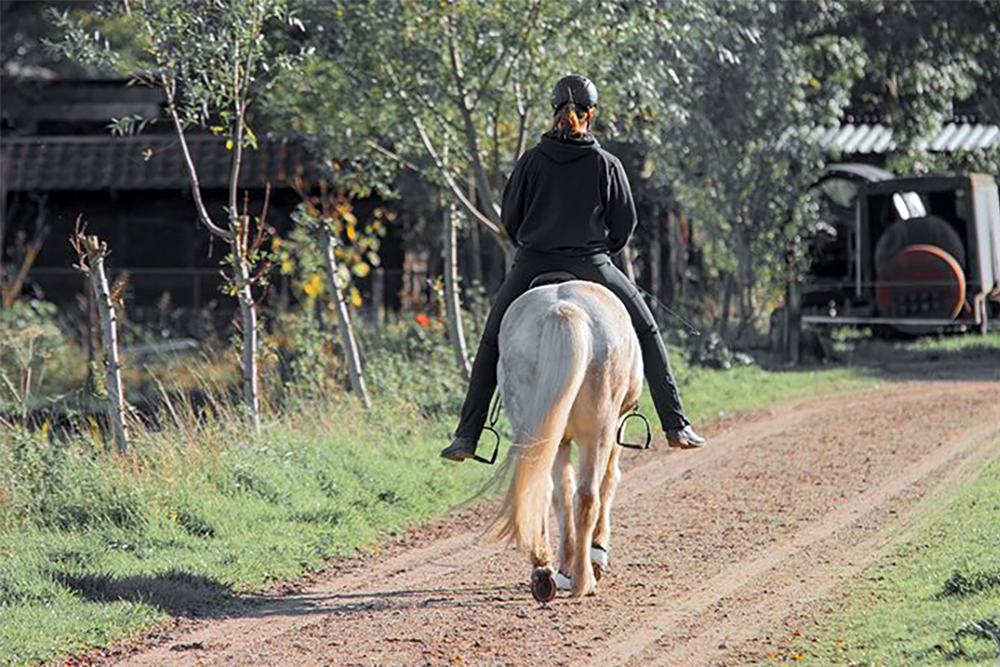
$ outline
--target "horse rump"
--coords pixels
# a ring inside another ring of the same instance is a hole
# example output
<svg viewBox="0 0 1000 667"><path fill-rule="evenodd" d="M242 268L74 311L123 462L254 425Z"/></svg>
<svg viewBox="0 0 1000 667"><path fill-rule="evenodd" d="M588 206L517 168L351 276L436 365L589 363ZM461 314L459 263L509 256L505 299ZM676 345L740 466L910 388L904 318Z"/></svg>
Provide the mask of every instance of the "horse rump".
<svg viewBox="0 0 1000 667"><path fill-rule="evenodd" d="M551 472L558 448L566 432L571 409L583 383L591 357L591 342L587 312L572 302L559 300L549 305L540 318L532 318L530 302L524 310L527 317L517 317L518 326L526 327L501 354L506 377L500 392L506 405L517 404L521 409L508 411L516 439L497 477L513 467L512 480L487 533L496 540L515 542L519 548L534 551L540 547L537 540L546 538L545 526L552 492ZM533 376L534 386L525 397L507 396L516 390L524 391L527 387L513 387L517 380ZM507 316L519 314L512 307ZM520 298L529 298L530 292Z"/></svg>

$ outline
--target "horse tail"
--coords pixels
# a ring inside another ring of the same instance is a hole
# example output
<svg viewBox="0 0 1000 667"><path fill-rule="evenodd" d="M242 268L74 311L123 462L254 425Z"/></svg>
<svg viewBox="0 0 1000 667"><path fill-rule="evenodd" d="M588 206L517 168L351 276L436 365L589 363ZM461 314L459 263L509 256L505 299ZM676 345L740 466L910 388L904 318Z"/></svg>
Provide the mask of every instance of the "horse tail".
<svg viewBox="0 0 1000 667"><path fill-rule="evenodd" d="M542 331L537 349L535 390L528 400L518 400L524 413L511 416L516 440L499 474L514 466L511 483L488 532L495 540L512 540L522 549L532 548L540 538L551 500L552 486L551 471L558 448L565 433L570 413L585 376L591 355L591 345L587 313L575 304L562 301L550 307L543 315Z"/></svg>

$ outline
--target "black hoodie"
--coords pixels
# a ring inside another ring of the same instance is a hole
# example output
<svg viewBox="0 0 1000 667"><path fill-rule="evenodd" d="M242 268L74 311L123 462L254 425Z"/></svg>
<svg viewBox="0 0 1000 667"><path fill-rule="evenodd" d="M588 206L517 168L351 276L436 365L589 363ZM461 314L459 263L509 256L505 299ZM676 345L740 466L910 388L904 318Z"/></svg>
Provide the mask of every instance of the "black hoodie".
<svg viewBox="0 0 1000 667"><path fill-rule="evenodd" d="M517 162L507 182L503 196L502 223L518 246L541 252L565 255L589 255L605 252L616 253L624 247L636 226L637 218L629 183L621 162L602 148L593 135L562 137L553 132L543 135L539 144L525 152Z"/></svg>

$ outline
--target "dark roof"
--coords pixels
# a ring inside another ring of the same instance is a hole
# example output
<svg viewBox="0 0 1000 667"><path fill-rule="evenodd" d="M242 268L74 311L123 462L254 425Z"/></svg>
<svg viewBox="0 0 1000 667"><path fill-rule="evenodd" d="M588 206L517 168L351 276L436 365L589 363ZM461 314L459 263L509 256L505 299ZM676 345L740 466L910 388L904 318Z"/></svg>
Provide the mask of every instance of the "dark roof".
<svg viewBox="0 0 1000 667"><path fill-rule="evenodd" d="M189 176L177 138L172 135L148 135L128 138L102 137L39 137L4 139L0 145L0 171L7 191L23 190L40 191L63 190L141 190L190 188ZM293 137L271 136L261 138L259 150L245 149L239 186L249 188L264 187L269 181L273 187L287 187L298 171L307 171L308 160L303 142ZM222 138L209 135L192 135L187 140L203 188L227 188L232 155Z"/></svg>
<svg viewBox="0 0 1000 667"><path fill-rule="evenodd" d="M880 194L896 192L922 192L945 191L968 185L970 181L970 175L957 176L935 175L930 176L908 177L895 178L866 186L867 193Z"/></svg>

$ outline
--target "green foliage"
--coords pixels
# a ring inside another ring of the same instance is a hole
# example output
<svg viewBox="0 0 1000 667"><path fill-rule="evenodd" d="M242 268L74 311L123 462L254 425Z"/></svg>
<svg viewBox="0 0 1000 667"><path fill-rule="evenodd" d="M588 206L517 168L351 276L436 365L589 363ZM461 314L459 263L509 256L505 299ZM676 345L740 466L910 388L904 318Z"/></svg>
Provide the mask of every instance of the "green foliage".
<svg viewBox="0 0 1000 667"><path fill-rule="evenodd" d="M892 2L879 1L844 3L825 1L817 4L828 27L823 33L851 36L863 49L866 62L864 77L855 84L852 95L861 102L862 111L873 111L893 129L896 146L893 156L906 160L928 155L921 141L935 131L953 114L953 103L966 99L975 93L985 113L995 115L999 98L993 83L1000 74L1000 63L995 48L1000 8L993 2L949 2L940 0Z"/></svg>
<svg viewBox="0 0 1000 667"><path fill-rule="evenodd" d="M16 301L8 308L0 309L0 336L3 340L0 350L0 411L16 411L25 414L37 405L43 397L50 399L67 392L79 384L86 375L86 356L59 324L58 310L54 304L32 299Z"/></svg>
<svg viewBox="0 0 1000 667"><path fill-rule="evenodd" d="M302 10L315 50L303 66L309 76L283 82L272 91L271 108L296 126L320 134L326 154L338 159L346 155L370 183L374 178L383 193L399 169L418 171L421 177L449 194L504 243L507 235L497 224L505 176L529 139L549 126L548 95L554 81L570 71L584 71L597 82L602 94L601 127L620 138L656 135L648 130L677 116L676 95L664 94L658 82L682 70L677 63L704 46L712 16L700 2L568 3L555 0L518 0L506 3L420 1L405 3L376 0L325 2L302 0ZM469 199L465 194L470 180L477 194ZM378 103L360 105L360 99Z"/></svg>
<svg viewBox="0 0 1000 667"><path fill-rule="evenodd" d="M810 221L817 216L816 203L808 195L808 187L823 165L821 149L810 140L809 128L839 118L854 80L862 74L865 61L860 47L849 37L832 35L810 40L806 35L827 29L822 16L811 13L811 6L803 3L737 2L720 1L709 3L725 30L735 33L728 47L707 50L691 63L690 80L694 83L683 92L684 123L663 127L661 147L653 155L665 168L665 177L677 183L676 193L700 221L712 268L737 276L740 311L744 324L756 316L759 289L778 291L803 268Z"/></svg>
<svg viewBox="0 0 1000 667"><path fill-rule="evenodd" d="M293 50L275 47L275 33L304 30L302 24L288 8L285 0L235 0L215 3L204 0L132 0L100 4L93 9L51 10L50 17L63 36L49 45L58 53L85 66L132 77L136 84L161 86L167 93L169 102L177 108L183 127L216 127L233 141L240 135L246 146L255 148L258 140L244 119L251 88L266 85L282 72L295 68L299 54ZM133 116L112 121L111 130L127 134L139 131L150 120Z"/></svg>

